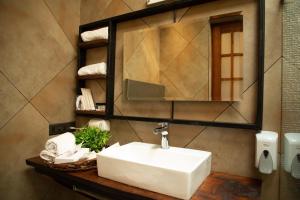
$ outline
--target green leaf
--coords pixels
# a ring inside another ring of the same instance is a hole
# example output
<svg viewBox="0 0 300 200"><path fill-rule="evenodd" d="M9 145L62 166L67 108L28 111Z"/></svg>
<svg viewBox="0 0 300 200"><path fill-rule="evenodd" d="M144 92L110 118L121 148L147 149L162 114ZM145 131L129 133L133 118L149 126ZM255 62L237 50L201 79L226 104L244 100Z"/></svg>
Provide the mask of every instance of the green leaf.
<svg viewBox="0 0 300 200"><path fill-rule="evenodd" d="M96 127L85 127L81 129L80 129L75 132L76 144L82 144L83 149L84 148L88 148L92 151L96 151L96 152L100 151L103 147L107 145L108 142L111 137L111 135L109 131L105 131L100 129Z"/></svg>

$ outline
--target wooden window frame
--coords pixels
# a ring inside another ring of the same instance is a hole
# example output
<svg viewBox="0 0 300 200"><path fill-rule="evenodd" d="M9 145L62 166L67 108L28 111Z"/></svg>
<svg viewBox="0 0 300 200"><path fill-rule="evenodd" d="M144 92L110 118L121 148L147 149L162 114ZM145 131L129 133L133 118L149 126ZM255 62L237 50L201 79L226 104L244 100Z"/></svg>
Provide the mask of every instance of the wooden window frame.
<svg viewBox="0 0 300 200"><path fill-rule="evenodd" d="M212 58L212 93L211 91L213 101L222 101L221 93L221 89L222 81L230 81L230 101L234 101L234 81L238 81L243 80L243 77L234 77L234 56L243 56L243 53L234 53L233 51L234 45L233 32L243 32L243 18L239 11L238 12L226 14L210 17L211 28ZM231 37L231 46L230 53L226 54L221 53L221 33L230 33ZM221 57L230 57L230 78L222 78L221 67Z"/></svg>

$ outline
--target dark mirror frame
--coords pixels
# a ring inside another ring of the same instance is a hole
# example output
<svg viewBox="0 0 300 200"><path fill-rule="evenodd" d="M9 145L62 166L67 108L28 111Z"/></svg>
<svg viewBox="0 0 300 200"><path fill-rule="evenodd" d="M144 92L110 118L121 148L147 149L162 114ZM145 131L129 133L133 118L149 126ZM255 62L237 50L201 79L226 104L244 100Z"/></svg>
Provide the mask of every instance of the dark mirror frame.
<svg viewBox="0 0 300 200"><path fill-rule="evenodd" d="M258 83L257 97L256 118L255 123L243 124L245 123L232 123L208 121L173 119L174 107L174 102L172 102L171 112L171 118L152 118L146 117L126 116L114 115L114 92L115 70L115 56L117 24L123 22L149 16L178 9L221 0L176 0L171 3L165 3L129 13L105 19L82 25L79 28L79 34L85 31L91 30L107 26L109 27L109 35L107 49L107 62L106 97L106 110L105 115L90 114L89 117L100 117L106 119L128 120L152 122L168 122L178 124L209 126L220 127L235 128L259 130L262 130L263 110L264 75L264 68L265 26L265 0L258 0L258 42L257 85ZM85 50L78 48L78 66L84 66L86 53ZM77 83L77 91L80 91L80 87L84 87L84 83L79 80ZM78 42L82 42L80 38Z"/></svg>

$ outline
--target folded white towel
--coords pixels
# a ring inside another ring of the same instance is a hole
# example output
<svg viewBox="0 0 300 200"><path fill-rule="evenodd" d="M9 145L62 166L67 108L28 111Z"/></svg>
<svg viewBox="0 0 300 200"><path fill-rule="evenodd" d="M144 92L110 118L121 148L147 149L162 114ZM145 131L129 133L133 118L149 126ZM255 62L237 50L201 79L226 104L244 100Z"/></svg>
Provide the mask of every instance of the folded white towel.
<svg viewBox="0 0 300 200"><path fill-rule="evenodd" d="M78 70L78 75L81 76L86 75L101 74L106 75L106 69L107 67L105 62L100 62L102 63L98 63L89 65L82 67Z"/></svg>
<svg viewBox="0 0 300 200"><path fill-rule="evenodd" d="M65 133L55 137L48 140L45 145L45 149L56 156L63 155L61 154L68 153L74 153L76 149L75 138L75 137L72 133L68 132Z"/></svg>
<svg viewBox="0 0 300 200"><path fill-rule="evenodd" d="M89 154L89 148L82 148L80 149L76 152L72 154L64 154L57 157L55 157L54 162L54 164L58 164L74 162L81 160L79 159L83 159L87 158L86 154Z"/></svg>
<svg viewBox="0 0 300 200"><path fill-rule="evenodd" d="M54 160L56 156L56 155L46 150L42 150L40 153L40 157L45 160L49 162L54 162Z"/></svg>
<svg viewBox="0 0 300 200"><path fill-rule="evenodd" d="M93 41L93 40L102 39L108 39L108 27L104 27L104 28L97 29L92 31L88 31L81 33L81 37L84 42Z"/></svg>
<svg viewBox="0 0 300 200"><path fill-rule="evenodd" d="M91 119L90 121L89 119L88 126L91 127L96 127L102 129L100 130L110 131L110 122L105 120L99 119Z"/></svg>

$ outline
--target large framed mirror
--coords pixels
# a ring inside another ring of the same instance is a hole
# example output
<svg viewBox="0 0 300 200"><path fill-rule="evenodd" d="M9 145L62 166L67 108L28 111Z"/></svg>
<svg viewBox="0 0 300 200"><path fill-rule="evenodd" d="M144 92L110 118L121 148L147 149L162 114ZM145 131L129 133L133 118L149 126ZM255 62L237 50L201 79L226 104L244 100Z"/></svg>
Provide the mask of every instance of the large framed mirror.
<svg viewBox="0 0 300 200"><path fill-rule="evenodd" d="M86 29L109 24L108 70L107 74L106 95L107 119L132 120L155 122L167 121L172 123L250 129L262 129L263 99L264 42L264 0L217 0L188 0L184 1L175 1L167 4L163 4L81 26Z"/></svg>

